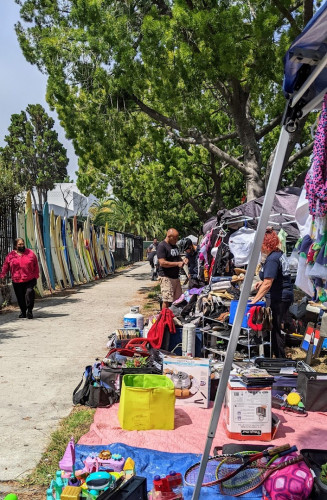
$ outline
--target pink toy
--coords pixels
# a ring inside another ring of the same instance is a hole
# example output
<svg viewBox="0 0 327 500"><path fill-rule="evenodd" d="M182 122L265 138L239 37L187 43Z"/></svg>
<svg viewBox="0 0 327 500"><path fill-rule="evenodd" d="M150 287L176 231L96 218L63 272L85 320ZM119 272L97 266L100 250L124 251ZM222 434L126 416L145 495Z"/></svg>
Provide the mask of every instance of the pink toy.
<svg viewBox="0 0 327 500"><path fill-rule="evenodd" d="M100 470L112 471L117 472L121 472L123 469L125 463L125 459L119 454L114 454L111 458L107 460L101 459L97 456L88 456L84 462L84 470L89 473L96 472Z"/></svg>
<svg viewBox="0 0 327 500"><path fill-rule="evenodd" d="M309 498L313 487L313 477L310 470L306 464L302 461L275 472L266 480L263 486L264 498L271 500L305 500ZM281 462L289 459L297 454L291 454L277 459L276 462Z"/></svg>
<svg viewBox="0 0 327 500"><path fill-rule="evenodd" d="M69 473L74 473L75 461L75 445L74 438L72 437L67 446L64 454L62 458L59 462L59 468L63 471Z"/></svg>

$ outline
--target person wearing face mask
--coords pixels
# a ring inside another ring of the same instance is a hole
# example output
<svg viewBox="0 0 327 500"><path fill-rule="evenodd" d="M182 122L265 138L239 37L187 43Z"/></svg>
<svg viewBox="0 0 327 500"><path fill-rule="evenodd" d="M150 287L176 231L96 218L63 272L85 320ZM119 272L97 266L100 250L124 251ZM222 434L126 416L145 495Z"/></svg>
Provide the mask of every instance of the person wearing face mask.
<svg viewBox="0 0 327 500"><path fill-rule="evenodd" d="M257 293L250 303L254 305L266 295L270 303L272 314L272 329L271 333L272 351L276 358L285 358L284 338L281 332L281 328L285 315L293 301L293 285L291 281L291 276L287 258L279 247L280 243L277 235L270 226L266 231L262 245L261 252L265 259L261 270L259 273L260 281L255 286Z"/></svg>
<svg viewBox="0 0 327 500"><path fill-rule="evenodd" d="M0 276L1 281L5 282L5 277L10 271L13 286L17 301L21 311L19 318L24 318L33 319L33 311L35 296L34 288L39 276L39 268L37 258L33 251L25 248L25 242L21 237L14 240L14 250L8 254L4 262Z"/></svg>

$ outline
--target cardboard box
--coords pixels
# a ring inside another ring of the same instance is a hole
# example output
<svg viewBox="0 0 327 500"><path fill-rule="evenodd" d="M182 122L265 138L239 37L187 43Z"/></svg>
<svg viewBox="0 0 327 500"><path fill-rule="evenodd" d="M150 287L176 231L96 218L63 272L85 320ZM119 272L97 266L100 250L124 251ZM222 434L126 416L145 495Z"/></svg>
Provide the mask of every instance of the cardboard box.
<svg viewBox="0 0 327 500"><path fill-rule="evenodd" d="M272 394L271 387L247 387L240 381L233 381L229 380L226 392L224 410L224 419L223 421L227 436L232 439L241 440L256 440L269 441L273 438L272 431L272 404L271 406Z"/></svg>
<svg viewBox="0 0 327 500"><path fill-rule="evenodd" d="M191 404L198 407L204 408L208 408L210 400L210 370L209 359L205 358L195 358L176 356L164 356L163 361L163 373L173 381L175 388L176 406L182 406Z"/></svg>

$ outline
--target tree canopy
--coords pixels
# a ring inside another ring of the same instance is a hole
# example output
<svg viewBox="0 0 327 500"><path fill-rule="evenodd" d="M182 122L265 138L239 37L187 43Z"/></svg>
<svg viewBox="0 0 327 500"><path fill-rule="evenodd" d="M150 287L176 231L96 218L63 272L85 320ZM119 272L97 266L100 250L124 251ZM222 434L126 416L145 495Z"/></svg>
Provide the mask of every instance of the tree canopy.
<svg viewBox="0 0 327 500"><path fill-rule="evenodd" d="M263 194L277 139L284 103L281 88L283 73L282 59L290 43L312 16L314 1L270 0L141 0L16 0L21 6L21 22L17 23L16 30L25 58L48 74L47 101L55 108L79 158L78 186L85 193L103 194L109 181L116 196L130 205L145 220L151 211L166 221L171 216L183 217L185 226L191 228L223 206L236 206L245 192L248 200ZM311 152L313 142L305 122L291 138L289 148L290 158L283 168L288 183L308 165L303 159Z"/></svg>
<svg viewBox="0 0 327 500"><path fill-rule="evenodd" d="M67 170L68 160L65 147L59 142L57 132L53 130L54 124L54 120L48 115L40 104L26 106L26 111L11 116L11 122L8 129L9 134L5 136L6 146L0 150L3 163L7 170L11 170L14 177L23 190L31 190L34 198L34 206L37 206L33 191L35 187L38 194L39 204L39 209L42 209L43 204L47 198L47 192L54 188L55 183L64 181L67 176Z"/></svg>

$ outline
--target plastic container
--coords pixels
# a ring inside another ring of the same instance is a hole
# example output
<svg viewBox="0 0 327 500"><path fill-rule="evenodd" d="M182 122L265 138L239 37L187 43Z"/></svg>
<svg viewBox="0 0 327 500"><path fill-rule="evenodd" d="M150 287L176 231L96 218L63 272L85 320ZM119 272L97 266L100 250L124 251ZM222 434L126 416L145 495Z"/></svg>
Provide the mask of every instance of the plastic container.
<svg viewBox="0 0 327 500"><path fill-rule="evenodd" d="M189 324L185 324L183 325L182 334L182 355L185 356L189 356L194 357L195 355L195 347L196 331L196 327L194 324L190 323Z"/></svg>
<svg viewBox="0 0 327 500"><path fill-rule="evenodd" d="M258 306L265 307L266 305L267 304L263 301L259 301L254 304L250 304L250 303L247 304L243 319L241 326L241 327L246 328L248 327L248 319L247 315L252 306ZM232 300L230 305L230 309L229 324L233 324L236 313L237 308L239 301L237 300Z"/></svg>
<svg viewBox="0 0 327 500"><path fill-rule="evenodd" d="M132 306L129 313L124 316L124 328L138 328L139 330L143 330L144 324L144 317L139 311L140 307L138 306Z"/></svg>

